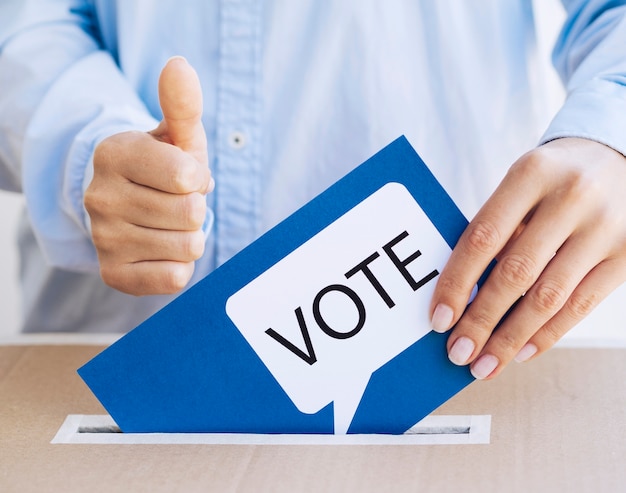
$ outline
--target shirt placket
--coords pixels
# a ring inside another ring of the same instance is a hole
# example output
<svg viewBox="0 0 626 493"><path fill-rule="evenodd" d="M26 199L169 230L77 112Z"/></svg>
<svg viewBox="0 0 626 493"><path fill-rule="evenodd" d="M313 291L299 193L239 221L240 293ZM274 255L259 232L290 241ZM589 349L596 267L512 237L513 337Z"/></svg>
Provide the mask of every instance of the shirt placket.
<svg viewBox="0 0 626 493"><path fill-rule="evenodd" d="M258 0L222 0L220 15L220 48L217 107L216 177L215 218L215 253L217 264L221 264L254 240L259 235L260 185L260 113L261 109L260 96L261 16L262 2Z"/></svg>

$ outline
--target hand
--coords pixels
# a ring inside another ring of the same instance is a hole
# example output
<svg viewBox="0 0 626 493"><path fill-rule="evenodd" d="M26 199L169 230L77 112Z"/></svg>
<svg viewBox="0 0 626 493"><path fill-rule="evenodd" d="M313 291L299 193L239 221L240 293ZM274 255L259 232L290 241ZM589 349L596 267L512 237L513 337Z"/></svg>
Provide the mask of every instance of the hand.
<svg viewBox="0 0 626 493"><path fill-rule="evenodd" d="M202 106L202 93L198 78L192 67L183 58L177 57L168 61L159 78L159 95L163 119L157 128L149 133L137 132L126 132L114 135L102 141L94 151L94 177L85 194L84 203L91 219L92 237L98 254L101 276L105 283L121 291L135 295L176 293L185 286L193 275L194 263L204 252L205 237L201 229L206 215L205 195L214 188L208 165L206 136L201 122Z"/></svg>
<svg viewBox="0 0 626 493"><path fill-rule="evenodd" d="M452 362L460 365L469 364L474 377L482 379L495 377L511 360L524 361L547 350L612 291L626 280L626 157L603 145L584 139L564 138L549 142L521 157L511 168L505 178L462 235L439 279L432 299L431 312L433 329L441 333L454 326L448 341L448 354ZM493 258L497 259L496 265L474 300L464 311L473 286ZM494 327L519 298L518 302L495 333Z"/></svg>

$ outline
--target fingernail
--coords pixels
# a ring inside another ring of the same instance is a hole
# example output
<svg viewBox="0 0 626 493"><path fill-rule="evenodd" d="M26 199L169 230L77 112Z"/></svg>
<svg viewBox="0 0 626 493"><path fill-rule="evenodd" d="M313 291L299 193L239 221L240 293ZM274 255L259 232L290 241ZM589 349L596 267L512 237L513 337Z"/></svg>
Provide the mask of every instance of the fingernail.
<svg viewBox="0 0 626 493"><path fill-rule="evenodd" d="M444 304L438 304L435 308L431 321L431 326L433 330L439 333L443 333L449 329L452 323L454 313L453 312L452 308Z"/></svg>
<svg viewBox="0 0 626 493"><path fill-rule="evenodd" d="M521 363L526 361L532 357L536 353L538 349L535 345L531 343L527 343L518 353L514 358L516 362Z"/></svg>
<svg viewBox="0 0 626 493"><path fill-rule="evenodd" d="M168 59L166 63L171 61L174 60L178 59L183 61L186 63L188 63L187 59L184 57L180 55L174 55Z"/></svg>
<svg viewBox="0 0 626 493"><path fill-rule="evenodd" d="M477 379L482 379L487 378L497 367L500 361L495 356L487 354L480 357L472 366L470 370L473 376Z"/></svg>
<svg viewBox="0 0 626 493"><path fill-rule="evenodd" d="M449 352L448 356L451 362L457 365L461 366L466 364L473 352L475 348L475 346L472 340L464 336L462 336L455 341Z"/></svg>

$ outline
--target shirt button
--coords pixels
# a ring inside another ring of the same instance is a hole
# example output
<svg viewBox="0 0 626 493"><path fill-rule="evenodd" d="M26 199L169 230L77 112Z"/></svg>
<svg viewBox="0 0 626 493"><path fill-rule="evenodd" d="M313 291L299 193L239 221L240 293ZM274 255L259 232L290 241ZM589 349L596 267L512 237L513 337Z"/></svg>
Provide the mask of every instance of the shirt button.
<svg viewBox="0 0 626 493"><path fill-rule="evenodd" d="M244 133L237 131L232 131L228 137L228 142L230 147L237 150L245 147L246 143L246 137Z"/></svg>

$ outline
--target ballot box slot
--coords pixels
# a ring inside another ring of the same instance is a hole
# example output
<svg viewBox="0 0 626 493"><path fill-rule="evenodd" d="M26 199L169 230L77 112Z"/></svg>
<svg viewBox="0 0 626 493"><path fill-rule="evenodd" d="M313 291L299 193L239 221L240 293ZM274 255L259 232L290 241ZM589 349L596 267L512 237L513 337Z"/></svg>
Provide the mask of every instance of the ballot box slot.
<svg viewBox="0 0 626 493"><path fill-rule="evenodd" d="M431 426L423 425L413 427L406 431L404 435L427 435L450 434L468 434L472 431L470 426ZM122 430L116 425L104 425L79 426L76 431L78 433L122 433Z"/></svg>
<svg viewBox="0 0 626 493"><path fill-rule="evenodd" d="M468 434L472 431L470 426L415 426L406 431L404 435L427 435L450 434Z"/></svg>
<svg viewBox="0 0 626 493"><path fill-rule="evenodd" d="M76 431L79 433L122 433L122 430L116 425L108 425L104 425L86 426L79 426Z"/></svg>
<svg viewBox="0 0 626 493"><path fill-rule="evenodd" d="M121 444L160 444L253 445L415 445L489 444L490 440L491 415L432 415L425 418L401 435L376 434L342 435L323 435L215 433L123 433L112 418L108 415L71 415L67 416L51 442L53 444Z"/></svg>

